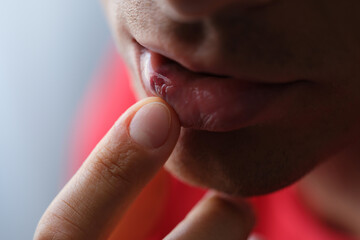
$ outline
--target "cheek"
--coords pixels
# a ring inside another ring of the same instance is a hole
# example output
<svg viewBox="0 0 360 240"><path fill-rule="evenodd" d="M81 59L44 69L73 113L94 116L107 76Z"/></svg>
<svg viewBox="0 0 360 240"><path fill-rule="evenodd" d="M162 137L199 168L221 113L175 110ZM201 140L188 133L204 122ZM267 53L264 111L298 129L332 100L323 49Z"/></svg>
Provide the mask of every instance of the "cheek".
<svg viewBox="0 0 360 240"><path fill-rule="evenodd" d="M107 0L102 0L102 2L103 8L107 18L109 25L114 37L116 38L117 36L117 31L118 25L117 27L118 21L117 22L118 14L118 9L116 3L115 5L115 1Z"/></svg>
<svg viewBox="0 0 360 240"><path fill-rule="evenodd" d="M148 97L148 96L142 84L142 82L139 76L139 74L136 74L136 76L132 77L132 79L131 83L132 89L135 95L138 100Z"/></svg>

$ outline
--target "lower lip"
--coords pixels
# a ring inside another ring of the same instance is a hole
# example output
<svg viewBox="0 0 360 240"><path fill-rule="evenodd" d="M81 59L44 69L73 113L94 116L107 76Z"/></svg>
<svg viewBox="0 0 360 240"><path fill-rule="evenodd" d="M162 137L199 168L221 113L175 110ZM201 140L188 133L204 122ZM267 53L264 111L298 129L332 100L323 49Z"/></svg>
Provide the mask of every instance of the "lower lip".
<svg viewBox="0 0 360 240"><path fill-rule="evenodd" d="M284 93L294 83L268 84L249 82L238 79L214 76L192 72L176 63L172 62L166 61L164 57L148 50L144 49L140 55L140 67L143 85L148 95L153 96L159 96L172 106L178 115L181 123L183 127L187 128L217 132L224 132L236 130L257 123L266 117L267 111Z"/></svg>

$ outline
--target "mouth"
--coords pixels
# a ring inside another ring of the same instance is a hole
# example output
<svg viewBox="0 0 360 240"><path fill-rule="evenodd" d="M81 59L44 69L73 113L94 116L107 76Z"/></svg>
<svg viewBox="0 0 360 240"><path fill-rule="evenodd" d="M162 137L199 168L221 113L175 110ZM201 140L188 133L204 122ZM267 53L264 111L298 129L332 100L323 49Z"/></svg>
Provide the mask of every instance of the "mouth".
<svg viewBox="0 0 360 240"><path fill-rule="evenodd" d="M290 98L292 89L305 81L292 81L284 83L265 83L252 80L247 80L207 73L194 72L184 67L175 61L169 59L162 55L139 45L138 64L142 84L148 96L158 96L165 100L168 104L172 106L179 117L182 127L198 130L202 130L214 132L225 132L232 131L263 122L274 115L282 111L283 102Z"/></svg>

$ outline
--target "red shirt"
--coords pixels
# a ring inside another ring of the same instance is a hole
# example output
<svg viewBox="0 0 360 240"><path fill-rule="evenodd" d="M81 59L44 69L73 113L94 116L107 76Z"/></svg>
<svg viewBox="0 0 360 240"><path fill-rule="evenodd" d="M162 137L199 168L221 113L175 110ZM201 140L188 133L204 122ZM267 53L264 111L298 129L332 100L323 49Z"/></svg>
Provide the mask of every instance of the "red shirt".
<svg viewBox="0 0 360 240"><path fill-rule="evenodd" d="M97 73L88 90L80 107L73 130L73 138L70 144L70 161L69 168L72 175L83 161L120 115L135 102L129 83L129 78L122 60L112 51L109 57L99 73ZM122 239L156 240L161 239L175 227L204 194L202 190L187 186L174 178L163 170L141 195L128 215L123 227L119 227L118 232L128 232L125 238L122 234ZM332 230L321 223L302 203L296 191L295 185L272 194L251 199L255 211L257 215L257 224L255 232L260 234L266 240L347 240L352 239Z"/></svg>

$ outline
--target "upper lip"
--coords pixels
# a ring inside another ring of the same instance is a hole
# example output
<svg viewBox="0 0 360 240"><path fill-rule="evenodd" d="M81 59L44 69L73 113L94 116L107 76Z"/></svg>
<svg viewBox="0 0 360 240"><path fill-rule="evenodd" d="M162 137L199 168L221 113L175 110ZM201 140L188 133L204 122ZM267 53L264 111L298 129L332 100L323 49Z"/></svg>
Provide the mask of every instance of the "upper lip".
<svg viewBox="0 0 360 240"><path fill-rule="evenodd" d="M168 60L175 62L190 71L199 74L203 74L221 77L225 78L226 77L240 78L244 78L244 76L235 75L225 71L222 67L222 63L220 61L218 62L212 58L210 60L209 58L205 61L195 60L195 58L192 58L183 54L179 53L174 54L174 52L166 51L162 48L155 46L147 44L140 43L136 41L138 45L142 48L146 49L161 55Z"/></svg>
<svg viewBox="0 0 360 240"><path fill-rule="evenodd" d="M258 76L253 76L245 75L241 73L241 66L239 66L239 69L230 69L225 67L223 62L220 57L208 57L206 60L202 61L198 58L194 57L190 57L185 54L177 52L171 51L167 51L162 48L151 44L141 43L136 40L135 41L140 49L139 52L140 53L142 49L146 49L156 53L170 60L175 62L190 71L198 74L202 74L211 75L216 77L241 79L242 81L246 81L255 83L276 84L292 83L300 80L296 79L286 78L279 77L275 79L262 79L264 74L260 71L258 72L262 74Z"/></svg>

